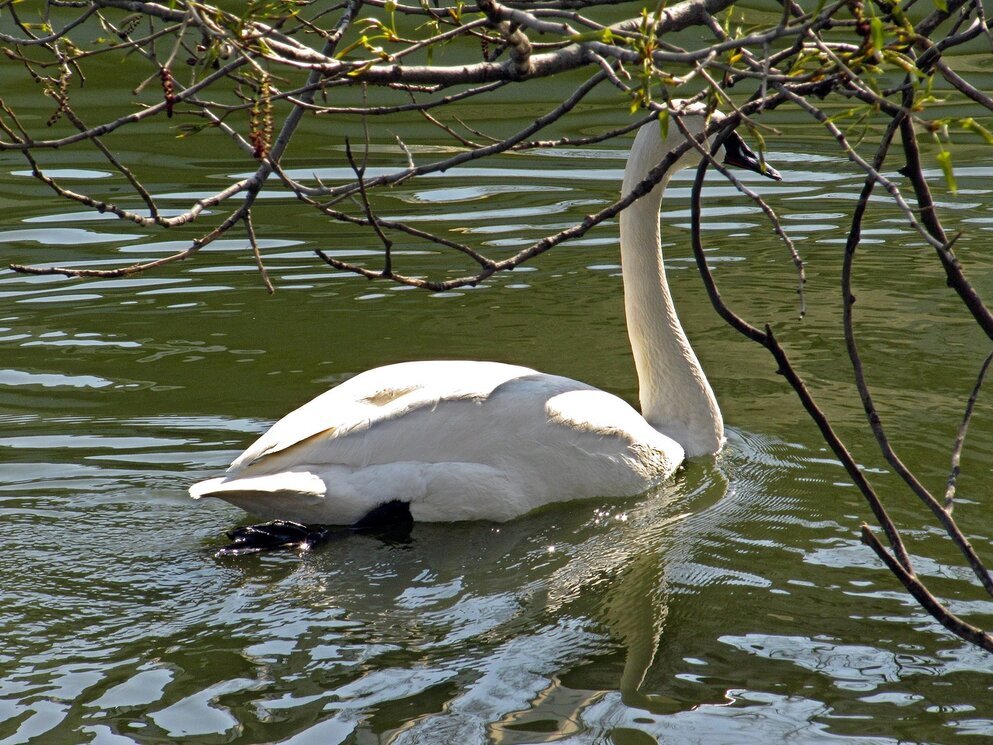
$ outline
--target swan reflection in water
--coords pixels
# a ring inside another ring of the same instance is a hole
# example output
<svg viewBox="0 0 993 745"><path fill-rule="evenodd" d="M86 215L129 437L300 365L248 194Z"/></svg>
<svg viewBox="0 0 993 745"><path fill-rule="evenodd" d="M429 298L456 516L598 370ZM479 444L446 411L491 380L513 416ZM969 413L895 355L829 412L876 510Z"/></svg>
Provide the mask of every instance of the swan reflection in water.
<svg viewBox="0 0 993 745"><path fill-rule="evenodd" d="M307 553L306 558L270 556L260 565L224 561L234 569L242 565L248 585L259 584L258 565L282 575L266 595L296 613L279 612L281 626L296 619L315 628L305 638L294 637L297 652L265 667L277 678L310 679L320 691L325 727L373 728L391 743L500 741L500 731L538 731L552 720L560 736L578 723L591 730L610 720L618 723L656 719L705 704L725 705L724 689L703 685L691 701L673 673L685 671L685 655L705 655L721 632L726 594L700 590L721 581L720 568L711 569L714 535L735 529L734 522L756 513L755 503L766 485L742 479L742 472L763 464L741 463L739 438L732 436L733 447L712 465L690 467L643 497L553 506L509 523L416 524L407 543L385 542L357 534Z"/></svg>

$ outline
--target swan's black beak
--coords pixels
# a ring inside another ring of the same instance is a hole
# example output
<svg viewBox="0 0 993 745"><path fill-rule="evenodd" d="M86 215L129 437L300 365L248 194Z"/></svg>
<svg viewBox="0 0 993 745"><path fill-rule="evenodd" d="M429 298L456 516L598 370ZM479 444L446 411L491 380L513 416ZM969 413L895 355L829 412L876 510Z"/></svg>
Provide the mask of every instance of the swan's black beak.
<svg viewBox="0 0 993 745"><path fill-rule="evenodd" d="M732 131L725 140L723 145L725 153L724 164L737 167L759 173L776 181L782 180L781 174L767 163L762 162L757 155L736 132Z"/></svg>

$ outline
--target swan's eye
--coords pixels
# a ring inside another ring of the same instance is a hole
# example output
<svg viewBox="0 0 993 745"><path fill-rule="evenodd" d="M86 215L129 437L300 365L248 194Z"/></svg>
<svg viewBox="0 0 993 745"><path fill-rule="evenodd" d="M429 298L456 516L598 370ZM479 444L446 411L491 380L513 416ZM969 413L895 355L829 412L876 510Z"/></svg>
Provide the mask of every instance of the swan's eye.
<svg viewBox="0 0 993 745"><path fill-rule="evenodd" d="M767 163L763 163L755 152L751 150L742 138L736 132L732 131L724 142L725 164L756 172L777 181L782 180L781 174Z"/></svg>

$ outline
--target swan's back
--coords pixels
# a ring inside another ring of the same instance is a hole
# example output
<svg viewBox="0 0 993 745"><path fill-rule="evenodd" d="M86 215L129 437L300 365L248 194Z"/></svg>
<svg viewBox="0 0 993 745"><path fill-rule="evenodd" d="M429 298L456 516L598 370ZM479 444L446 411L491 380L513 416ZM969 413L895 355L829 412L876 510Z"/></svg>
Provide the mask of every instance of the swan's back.
<svg viewBox="0 0 993 745"><path fill-rule="evenodd" d="M503 363L459 361L406 362L369 370L324 393L280 420L233 462L224 477L194 485L191 495L221 497L257 515L314 523L353 523L381 504L395 500L408 502L414 519L434 521L469 519L505 520L550 502L593 496L635 495L671 473L682 460L682 447L650 427L638 413L621 399L581 382Z"/></svg>

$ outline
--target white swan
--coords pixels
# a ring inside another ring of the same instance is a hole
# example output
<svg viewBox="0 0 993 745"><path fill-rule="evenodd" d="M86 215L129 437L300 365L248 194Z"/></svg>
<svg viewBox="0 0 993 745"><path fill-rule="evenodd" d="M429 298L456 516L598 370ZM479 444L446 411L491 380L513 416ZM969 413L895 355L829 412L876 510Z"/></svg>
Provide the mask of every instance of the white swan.
<svg viewBox="0 0 993 745"><path fill-rule="evenodd" d="M401 363L369 370L324 393L280 420L232 463L224 476L197 483L190 490L191 497L218 497L260 517L310 524L354 525L385 505L405 505L414 521L507 520L549 503L587 497L637 495L671 474L685 458L718 452L724 440L723 421L715 396L677 318L666 279L660 245L659 213L666 179L620 215L620 236L626 318L640 386L641 415L622 399L581 382L509 364L477 361L429 361ZM638 131L624 173L623 194L629 191L684 138L673 125L663 141L657 120ZM725 161L779 178L774 169L761 167L757 158L734 132L725 144ZM683 119L692 133L702 132L706 122L701 109L687 109ZM699 155L687 155L668 172L699 161Z"/></svg>

